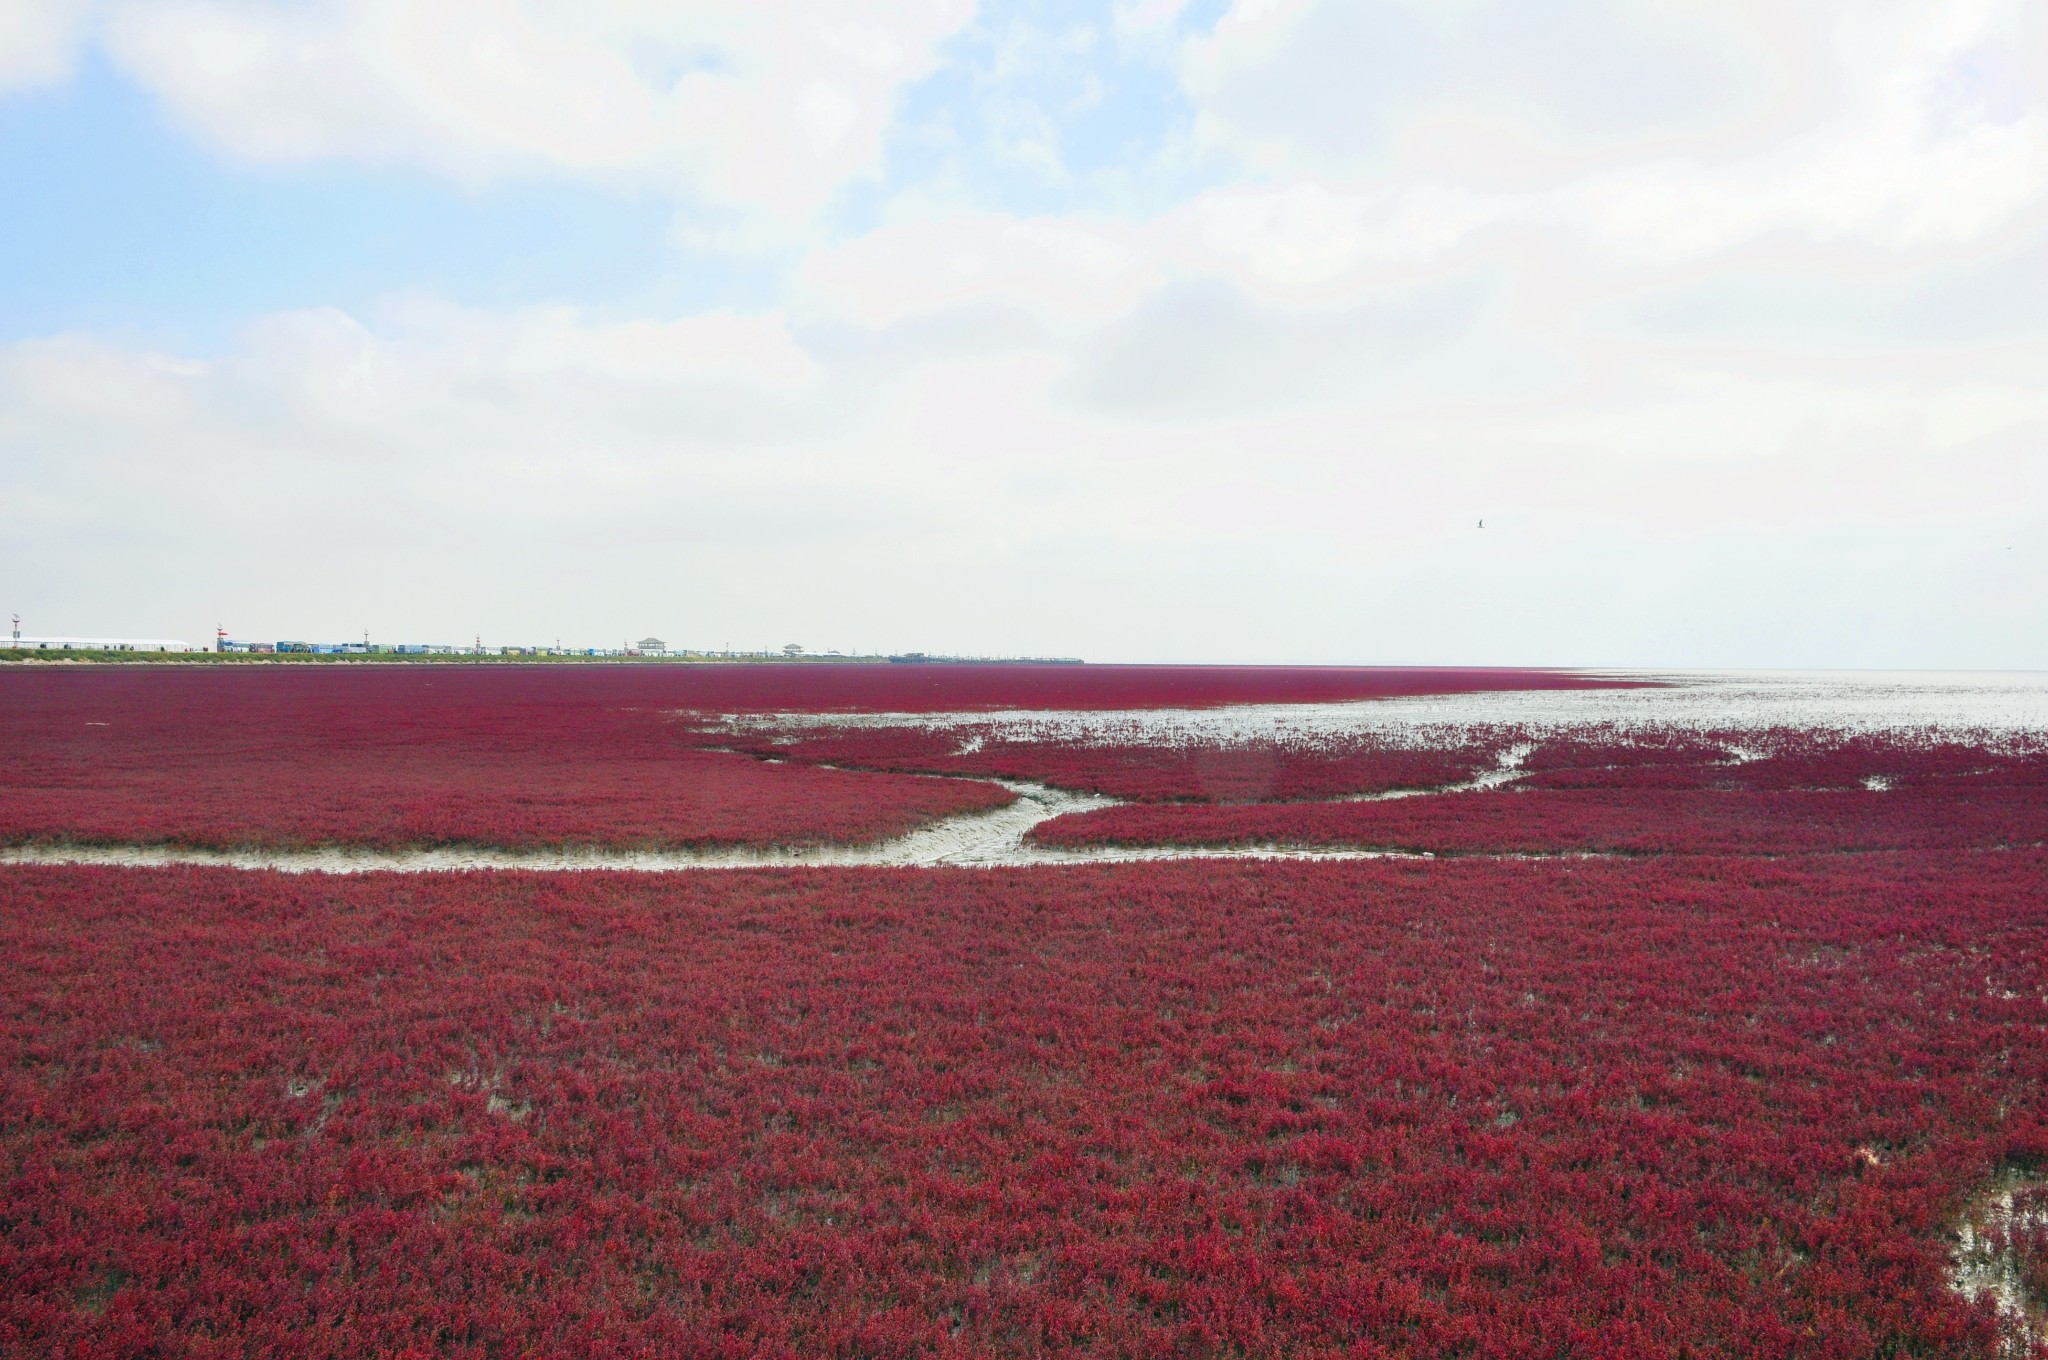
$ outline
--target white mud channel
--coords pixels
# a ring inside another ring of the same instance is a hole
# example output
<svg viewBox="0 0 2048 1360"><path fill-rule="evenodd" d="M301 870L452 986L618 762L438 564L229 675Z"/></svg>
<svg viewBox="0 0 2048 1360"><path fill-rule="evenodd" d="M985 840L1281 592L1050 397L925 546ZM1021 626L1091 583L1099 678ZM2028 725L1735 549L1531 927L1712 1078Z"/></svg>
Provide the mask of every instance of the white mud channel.
<svg viewBox="0 0 2048 1360"><path fill-rule="evenodd" d="M1432 858L1427 855L1353 849L1277 845L1218 848L1182 847L1041 847L1028 840L1031 829L1056 816L1120 805L1124 800L1063 790L1025 781L989 779L1018 795L1009 806L940 819L899 837L871 844L778 848L721 847L634 851L597 848L521 850L486 847L441 847L397 850L354 848L208 850L174 846L21 846L0 848L0 864L81 865L127 867L194 865L295 873L440 872L478 870L666 872L692 870L811 867L1010 867L1201 859L1308 859ZM1489 787L1502 780L1491 770L1477 779L1439 791Z"/></svg>
<svg viewBox="0 0 2048 1360"><path fill-rule="evenodd" d="M1011 867L1205 859L1274 860L1432 859L1425 853L1279 844L1208 847L1041 846L1029 840L1032 829L1058 816L1123 805L1128 800L1065 790L1030 781L935 774L1003 786L1017 797L1005 807L942 818L896 838L870 844L781 847L717 847L626 850L589 847L524 850L478 846L389 850L365 847L211 850L169 845L81 845L0 847L0 863L129 867L194 865L300 873L437 872L479 870L668 872L689 870L810 867ZM1453 785L1344 796L1328 802L1370 801L1489 790L1521 777L1520 764L1531 748L1523 746L1502 753L1496 767Z"/></svg>
<svg viewBox="0 0 2048 1360"><path fill-rule="evenodd" d="M1438 787L1406 788L1341 796L1331 799L1317 801L1349 802L1389 801L1427 795L1478 792L1494 789L1524 777L1523 763L1533 751L1533 746L1525 744L1512 747L1499 754L1495 768L1480 771L1470 779L1459 783Z"/></svg>

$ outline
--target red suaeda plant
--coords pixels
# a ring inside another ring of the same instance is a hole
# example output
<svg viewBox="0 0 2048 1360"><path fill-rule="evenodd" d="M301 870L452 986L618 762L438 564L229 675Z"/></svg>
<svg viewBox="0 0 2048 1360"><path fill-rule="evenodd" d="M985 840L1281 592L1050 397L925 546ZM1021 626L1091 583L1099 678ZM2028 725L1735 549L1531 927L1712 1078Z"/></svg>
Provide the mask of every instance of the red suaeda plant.
<svg viewBox="0 0 2048 1360"><path fill-rule="evenodd" d="M687 845L776 845L870 841L901 833L935 817L1001 806L1013 796L994 784L817 769L700 748L706 740L660 707L616 705L601 687L528 693L494 670L368 671L0 672L17 757L0 766L0 842L167 843L214 848L343 845L393 847L477 844L518 848L577 844L629 848Z"/></svg>
<svg viewBox="0 0 2048 1360"><path fill-rule="evenodd" d="M820 770L814 753L771 766L713 749L731 743L720 715L768 711L1207 704L1281 698L1304 700L1608 683L1549 672L1238 668L858 665L490 666L349 666L0 668L0 693L16 754L0 768L0 842L150 842L208 847L489 845L522 848L549 846L785 845L884 839L939 816L1003 805L1012 795L988 784L895 777L887 769L1049 778L1137 797L1288 797L1434 779L1457 762L1445 753L1363 753L1343 759L1265 751L1073 753L1056 746L1008 743L980 760L911 758L930 746L902 728L877 738L896 751L894 760L847 760L874 773ZM758 755L786 757L773 743L752 742Z"/></svg>
<svg viewBox="0 0 2048 1360"><path fill-rule="evenodd" d="M1009 681L907 666L900 681L779 667L760 706L662 671L401 670L0 674L33 756L0 779L6 834L355 840L760 837L845 838L1003 794L900 772L1021 773L1158 800L1298 797L1461 779L1524 744L1530 789L1359 803L1144 804L1048 825L1048 839L1276 839L1538 852L1613 849L1629 857L1325 863L1153 863L1030 869L296 875L224 870L13 867L0 871L0 1356L749 1356L1782 1357L1991 1354L2001 1338L1994 1301L1957 1288L1956 1230L2048 1150L2048 863L2044 761L2027 748L1799 734L1483 733L1431 752L1339 743L1174 750L1022 742L997 732L727 728L710 716L912 696L955 709ZM2025 1299L2042 1302L2036 1220L2007 1213L1986 1242ZM1180 693L1156 677L1081 682L1095 698ZM705 749L744 741L788 764Z"/></svg>
<svg viewBox="0 0 2048 1360"><path fill-rule="evenodd" d="M1779 729L1753 732L1550 735L1534 739L1524 762L1524 788L1724 789L1766 791L1846 790L1872 786L1977 789L1998 785L2036 786L2048 782L2048 763L2035 740L1985 738L1972 742L1915 734L1829 734Z"/></svg>
<svg viewBox="0 0 2048 1360"><path fill-rule="evenodd" d="M1484 691L1631 688L1647 684L1552 670L1474 668L933 664L929 665L701 663L657 665L550 664L546 665L379 664L353 662L329 665L277 663L239 667L22 667L0 672L0 691L10 708L53 702L76 703L80 693L114 705L250 703L249 694L304 708L473 704L484 708L541 710L559 706L638 707L707 713L918 712L1029 709L1141 709L1273 703L1320 703Z"/></svg>
<svg viewBox="0 0 2048 1360"><path fill-rule="evenodd" d="M921 664L716 665L629 669L604 682L651 702L706 712L923 712L1022 709L1108 710L1283 703L1320 703L1490 691L1632 688L1652 683L1596 677L1569 671L1502 668L1188 666Z"/></svg>
<svg viewBox="0 0 2048 1360"><path fill-rule="evenodd" d="M1661 745L1582 738L1538 744L1527 760L1532 773L1516 785L1483 793L1453 793L1377 802L1269 804L1206 808L1118 807L1066 816L1035 828L1035 838L1047 845L1330 845L1441 853L1778 854L1895 849L1987 848L2048 843L2048 760L2037 754L1867 738L1832 744L1784 733L1750 737L1752 757L1738 762L1688 738Z"/></svg>
<svg viewBox="0 0 2048 1360"><path fill-rule="evenodd" d="M1052 846L1119 845L1262 845L1347 846L1410 852L1506 854L1572 853L1765 855L1898 849L1998 848L2048 843L2048 795L1987 802L1908 791L1752 792L1656 789L1428 795L1395 801L1190 807L1125 806L1072 814L1034 827L1036 842Z"/></svg>
<svg viewBox="0 0 2048 1360"><path fill-rule="evenodd" d="M1948 1288L1949 1227L1982 1184L2048 1136L2039 1101L2048 1073L2048 854L2023 851L1760 860L1132 865L1049 870L302 876L210 870L19 869L0 879L0 1347L21 1355L1157 1356L1822 1357L1989 1354L1996 1320Z"/></svg>
<svg viewBox="0 0 2048 1360"><path fill-rule="evenodd" d="M1494 765L1508 740L1461 741L1439 746L1402 747L1366 738L1256 739L1169 744L1131 740L1076 743L970 724L938 731L910 726L839 729L793 728L721 738L736 748L765 756L851 768L1030 780L1142 802L1231 802L1310 800L1457 784Z"/></svg>

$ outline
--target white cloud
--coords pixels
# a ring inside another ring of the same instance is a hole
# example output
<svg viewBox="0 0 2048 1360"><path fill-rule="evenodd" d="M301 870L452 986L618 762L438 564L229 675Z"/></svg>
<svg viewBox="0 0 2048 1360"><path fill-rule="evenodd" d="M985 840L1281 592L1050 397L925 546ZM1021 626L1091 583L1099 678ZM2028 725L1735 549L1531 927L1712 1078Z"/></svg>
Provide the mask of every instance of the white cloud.
<svg viewBox="0 0 2048 1360"><path fill-rule="evenodd" d="M938 47L971 18L972 0L857 0L828 7L791 0L702 0L685 6L638 0L321 0L119 0L108 16L108 41L119 62L201 135L239 155L270 163L341 157L420 166L471 183L535 169L610 178L786 219L813 211L848 181L875 173L899 91L935 67Z"/></svg>
<svg viewBox="0 0 2048 1360"><path fill-rule="evenodd" d="M600 319L568 306L491 312L411 297L363 317L319 308L264 318L230 355L201 363L68 337L0 349L0 437L22 578L92 582L91 528L120 525L159 591L273 592L264 609L356 590L435 617L606 608L714 646L770 619L778 641L1193 656L1230 619L1230 655L1340 659L2048 664L2041 642L2008 626L2023 563L2048 580L2048 489L2048 10L2030 0L1841 6L1741 0L1570 0L1540 8L1494 0L1241 0L1206 34L1172 0L1129 0L1063 47L1015 28L990 70L1053 67L1048 54L1116 47L1170 53L1193 107L1189 142L1166 153L1205 186L1163 206L1015 214L930 185L883 201L876 227L804 253L775 304L750 313ZM690 229L731 244L761 239L760 213L796 220L876 164L891 102L965 13L877 7L834 29L799 5L571 8L368 0L354 8L173 0L116 12L114 51L198 127L252 157L376 156L472 179L542 167L674 187L712 206ZM248 585L218 545L149 528L223 512L272 555ZM1707 631L1719 653L1679 653L1686 615L1757 619ZM1009 154L1037 146L1020 96ZM870 621L866 639L827 635L848 619ZM407 595L423 572L448 598ZM1851 622L1816 632L1800 611Z"/></svg>
<svg viewBox="0 0 2048 1360"><path fill-rule="evenodd" d="M2048 11L2022 0L1850 7L1584 0L1544 8L1493 2L1427 6L1404 0L1239 0L1211 32L1186 41L1181 64L1202 139L1251 165L1266 185L1319 184L1324 190L1455 201L1463 213L1547 229L1569 248L1669 264L1780 237L1879 253L1976 245L2038 219L2048 184Z"/></svg>
<svg viewBox="0 0 2048 1360"><path fill-rule="evenodd" d="M1233 617L1229 656L1669 662L1640 642L1639 599L1601 604L1615 571L1645 573L1689 609L1728 603L1726 573L1755 574L1754 554L1811 573L1816 534L1864 556L1909 539L1950 585L2015 564L1972 561L1986 539L2048 521L2038 450L2048 431L2048 336L1920 354L1802 355L1726 347L1651 346L1518 321L1494 266L1318 311L1258 300L1219 283L1160 285L1127 311L1004 330L969 306L872 327L761 314L610 323L556 308L496 314L411 299L371 322L326 309L268 317L229 355L200 363L68 337L0 349L0 447L15 524L0 559L38 599L112 598L275 621L273 630L531 633L539 613L602 638L647 619L701 645L772 639L1160 658L1201 654L1218 617ZM1939 626L1991 640L1973 657L2039 665L2048 655L1960 597ZM1887 631L1863 649L1804 656L1791 640L1702 661L1898 661ZM1901 562L1862 580L1842 607L1889 589L1904 610L1935 607ZM1470 535L1479 516L1529 558L1505 563ZM1400 582L1469 609L1418 614L1393 589ZM117 583L101 560L150 563Z"/></svg>
<svg viewBox="0 0 2048 1360"><path fill-rule="evenodd" d="M2048 213L2048 10L2011 0L1837 12L1823 7L1631 6L1626 23L1587 0L1551 33L1527 35L1490 3L1420 8L1395 0L1357 8L1314 0L1244 0L1211 33L1186 39L1184 68L1211 146L1250 159L1241 172L1148 216L1081 212L1025 218L904 197L877 230L808 256L796 276L798 313L824 308L878 326L960 305L1009 307L1058 332L1130 312L1163 289L1213 282L1264 303L1318 310L1368 305L1371 292L1454 274L1489 259L1509 262L1522 320L1585 318L1612 300L1642 301L1669 289L1695 296L1772 264L1817 279L1891 281L2012 247ZM1399 72L1382 90L1369 79L1373 61L1428 63L1437 47L1478 72L1513 51L1589 82L1641 51L1681 66L1703 25L1719 57L1756 67L1742 97L1682 118L1661 118L1679 95L1629 79L1578 101L1621 108L1641 94L1642 118L1590 119L1577 131L1509 108L1574 84L1553 72L1537 83L1459 77L1423 82L1428 98L1407 99ZM1379 99L1386 135L1371 147L1332 150L1330 128L1357 130L1321 100ZM1282 109L1256 132L1234 122L1232 82L1243 75L1307 103ZM1613 50L1569 58L1541 44L1579 49L1603 16L1618 26Z"/></svg>
<svg viewBox="0 0 2048 1360"><path fill-rule="evenodd" d="M1114 31L1124 40L1145 43L1154 41L1173 32L1182 21L1188 7L1188 0L1113 0L1111 8Z"/></svg>
<svg viewBox="0 0 2048 1360"><path fill-rule="evenodd" d="M69 78L84 40L93 0L0 0L0 91L49 84Z"/></svg>
<svg viewBox="0 0 2048 1360"><path fill-rule="evenodd" d="M1182 53L1182 78L1200 107L1202 134L1262 164L1338 171L1386 166L1399 158L1414 125L1439 118L1494 124L1532 149L1555 154L1690 138L1752 116L1771 93L1770 39L1748 4L1679 0L1562 0L1539 6L1492 0L1442 5L1415 0L1237 0L1209 32L1188 38Z"/></svg>
<svg viewBox="0 0 2048 1360"><path fill-rule="evenodd" d="M1020 219L1001 214L949 211L921 216L877 230L839 247L813 252L801 266L798 296L867 325L882 325L904 317L965 303L995 301L1040 313L1047 318L1107 316L1131 307L1147 287L1156 285L1164 273L1146 229L1095 219Z"/></svg>

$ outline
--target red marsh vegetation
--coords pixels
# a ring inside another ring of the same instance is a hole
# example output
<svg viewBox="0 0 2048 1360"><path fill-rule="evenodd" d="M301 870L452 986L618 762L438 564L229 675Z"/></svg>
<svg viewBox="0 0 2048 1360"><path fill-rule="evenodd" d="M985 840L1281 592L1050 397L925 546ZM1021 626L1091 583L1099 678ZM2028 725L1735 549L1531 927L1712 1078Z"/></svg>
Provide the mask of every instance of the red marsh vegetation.
<svg viewBox="0 0 2048 1360"><path fill-rule="evenodd" d="M712 749L730 738L704 728L724 712L1190 704L1361 698L1522 686L1559 687L1606 683L1550 672L1131 667L819 665L521 666L446 665L205 668L0 668L0 695L17 755L0 767L0 842L153 843L224 849L342 844L383 848L451 845L652 847L861 843L891 837L937 817L1003 805L1012 795L992 785L807 768L813 756L778 766ZM957 774L1090 777L1127 796L1184 796L1212 786L1258 795L1333 785L1327 759L1319 783L1274 778L1284 764L1259 753L1068 759L1042 748L1008 760L895 762ZM1445 758L1411 753L1400 771L1336 775L1334 782L1436 778ZM901 732L891 735L898 753L923 749Z"/></svg>
<svg viewBox="0 0 2048 1360"><path fill-rule="evenodd" d="M0 672L0 693L25 754L0 774L0 837L268 844L862 839L1009 797L983 778L1017 773L1147 801L1044 823L1052 843L1285 841L1498 853L1424 862L1205 861L1020 868L302 874L203 868L0 866L0 1356L138 1357L1383 1357L1387 1360L2041 1355L2048 1141L2048 762L2019 744L1801 733L1471 732L1422 751L1350 738L1178 746L1028 742L1011 727L725 727L716 713L974 707L976 697L1219 703L1389 682L1385 677L1076 679L1028 669L766 667L773 701L740 701L740 668L425 668ZM1520 786L1374 802L1303 801L1465 780L1519 758Z"/></svg>
<svg viewBox="0 0 2048 1360"><path fill-rule="evenodd" d="M1366 802L1260 803L1214 807L1114 807L1057 818L1034 829L1035 840L1045 845L1258 845L1344 846L1441 853L1780 854L1897 849L1996 848L2048 843L2048 757L1905 739L1818 739L1804 734L1768 732L1713 742L1643 743L1582 737L1535 742L1524 779L1489 790Z"/></svg>
<svg viewBox="0 0 2048 1360"><path fill-rule="evenodd" d="M1951 1227L1977 1188L2048 1157L2041 1096L2048 1073L2048 855L2022 852L1798 860L1145 865L1041 871L764 871L733 874L283 876L210 869L13 868L0 882L0 1350L19 1355L1394 1356L1830 1356L1992 1354L1994 1320L1947 1287Z"/></svg>

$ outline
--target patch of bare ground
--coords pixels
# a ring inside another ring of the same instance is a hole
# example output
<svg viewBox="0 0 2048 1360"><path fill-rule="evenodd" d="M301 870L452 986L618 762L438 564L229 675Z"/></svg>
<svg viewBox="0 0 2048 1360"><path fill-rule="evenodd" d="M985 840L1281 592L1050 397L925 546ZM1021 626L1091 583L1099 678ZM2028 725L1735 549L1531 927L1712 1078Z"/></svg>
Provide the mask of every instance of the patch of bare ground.
<svg viewBox="0 0 2048 1360"><path fill-rule="evenodd" d="M1988 1302L1997 1314L2000 1337L1998 1355L2017 1359L2037 1355L2048 1342L2048 1178L2039 1167L2008 1164L1967 1206L1959 1223L1949 1274L1951 1286L1971 1302Z"/></svg>

